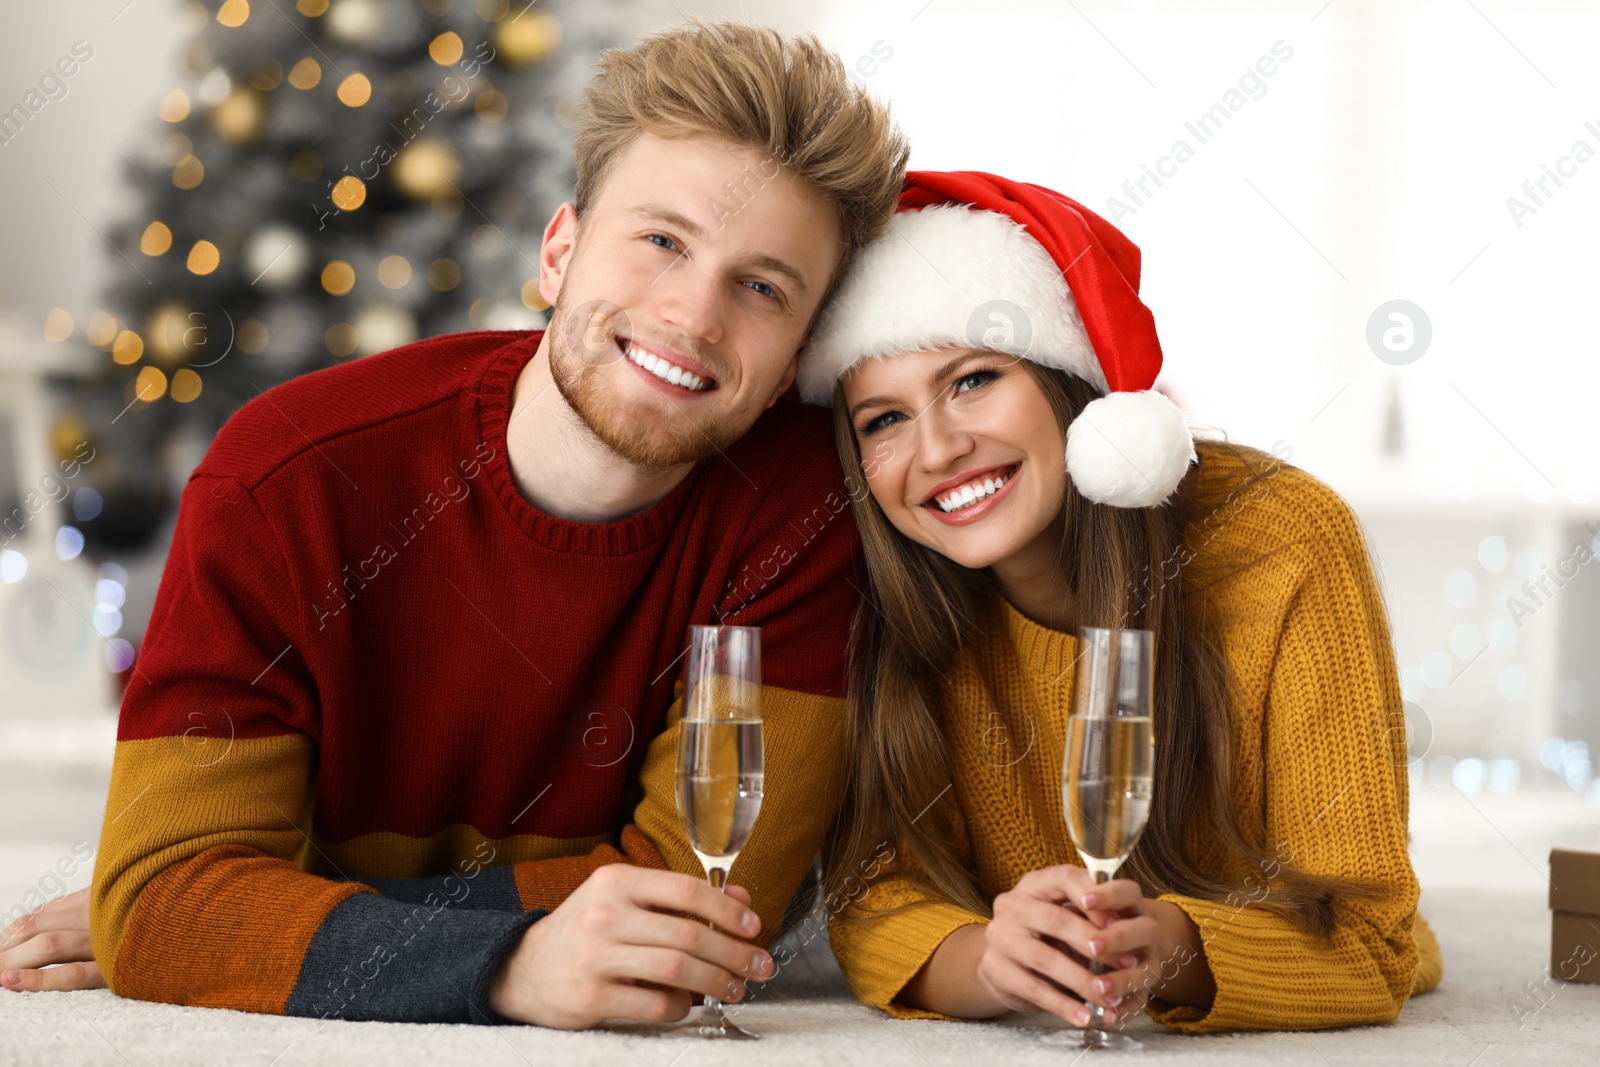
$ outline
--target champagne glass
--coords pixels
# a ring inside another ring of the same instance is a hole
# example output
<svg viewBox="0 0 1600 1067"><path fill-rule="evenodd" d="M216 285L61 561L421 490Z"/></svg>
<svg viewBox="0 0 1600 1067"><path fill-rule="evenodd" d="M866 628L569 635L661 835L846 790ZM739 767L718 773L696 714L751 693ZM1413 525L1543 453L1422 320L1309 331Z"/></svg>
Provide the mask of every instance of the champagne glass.
<svg viewBox="0 0 1600 1067"><path fill-rule="evenodd" d="M764 785L759 628L734 626L691 626L679 728L676 797L680 822L713 887L725 890L728 873L758 818ZM678 1028L706 1037L748 1039L759 1037L727 1017L720 1000L707 999L710 1019Z"/></svg>
<svg viewBox="0 0 1600 1067"><path fill-rule="evenodd" d="M1154 634L1146 629L1080 628L1080 654L1077 660L1073 711L1069 718L1063 773L1063 790L1068 828L1082 860L1096 883L1108 882L1134 848L1146 823L1151 800L1154 755L1152 708ZM1090 1048L1137 1050L1142 1046L1136 1039L1106 1030L1103 1008L1090 1004L1091 1023L1074 1038L1062 1033L1053 1041ZM1097 960L1090 960L1091 974L1105 973L1106 967Z"/></svg>

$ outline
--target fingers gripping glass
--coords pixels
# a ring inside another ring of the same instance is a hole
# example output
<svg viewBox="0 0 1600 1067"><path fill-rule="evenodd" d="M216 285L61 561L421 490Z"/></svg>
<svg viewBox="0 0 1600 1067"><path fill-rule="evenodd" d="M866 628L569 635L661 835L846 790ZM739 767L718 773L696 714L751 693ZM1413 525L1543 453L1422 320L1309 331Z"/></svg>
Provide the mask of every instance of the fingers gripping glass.
<svg viewBox="0 0 1600 1067"><path fill-rule="evenodd" d="M1076 666L1074 705L1069 721L1063 772L1064 807L1069 831L1083 862L1097 884L1110 880L1135 846L1146 823L1151 801L1153 765L1152 689L1154 677L1153 634L1148 630L1080 628L1080 654ZM1059 1035L1054 1042L1098 1048L1133 1050L1141 1047L1137 1040L1107 1030L1102 1007L1090 1004L1091 1024L1076 1035ZM1107 968L1097 960L1090 960L1090 972L1101 975Z"/></svg>
<svg viewBox="0 0 1600 1067"><path fill-rule="evenodd" d="M729 626L691 626L688 635L688 649L677 752L676 799L681 824L713 887L725 889L729 869L745 844L760 812L764 787L759 628ZM709 1019L679 1028L705 1037L751 1039L759 1036L729 1019L719 1001L708 998Z"/></svg>

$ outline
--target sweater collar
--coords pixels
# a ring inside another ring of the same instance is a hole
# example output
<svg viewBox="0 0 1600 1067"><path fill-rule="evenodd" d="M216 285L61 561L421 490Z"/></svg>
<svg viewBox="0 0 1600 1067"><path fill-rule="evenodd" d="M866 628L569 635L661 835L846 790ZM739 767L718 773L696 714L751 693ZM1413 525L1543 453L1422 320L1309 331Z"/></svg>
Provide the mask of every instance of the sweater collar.
<svg viewBox="0 0 1600 1067"><path fill-rule="evenodd" d="M536 329L498 350L487 363L476 392L480 439L493 449L492 458L486 463L485 472L504 511L529 538L554 551L576 554L610 556L624 555L660 544L678 518L703 468L697 465L665 498L646 510L615 522L583 523L543 513L519 492L511 475L506 440L512 393L518 375L536 351L544 332Z"/></svg>

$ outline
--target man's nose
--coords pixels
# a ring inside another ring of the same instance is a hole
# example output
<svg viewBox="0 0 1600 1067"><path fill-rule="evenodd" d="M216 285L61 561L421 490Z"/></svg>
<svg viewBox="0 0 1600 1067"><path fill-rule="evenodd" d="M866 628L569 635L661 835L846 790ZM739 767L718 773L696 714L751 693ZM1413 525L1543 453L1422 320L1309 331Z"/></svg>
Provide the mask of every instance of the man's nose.
<svg viewBox="0 0 1600 1067"><path fill-rule="evenodd" d="M685 257L663 274L654 284L663 290L658 308L664 324L676 329L690 339L708 344L715 344L721 340L724 324L726 287L714 271L697 266Z"/></svg>

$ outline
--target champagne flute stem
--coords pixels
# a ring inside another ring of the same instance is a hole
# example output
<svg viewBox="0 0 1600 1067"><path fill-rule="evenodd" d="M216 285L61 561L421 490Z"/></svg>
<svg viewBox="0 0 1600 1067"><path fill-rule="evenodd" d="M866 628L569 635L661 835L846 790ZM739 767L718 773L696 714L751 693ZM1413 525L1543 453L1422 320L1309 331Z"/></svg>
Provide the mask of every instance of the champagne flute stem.
<svg viewBox="0 0 1600 1067"><path fill-rule="evenodd" d="M1092 1003L1088 1005L1091 1015L1090 1028L1104 1031L1107 1025L1104 1017L1105 1009L1100 1005ZM1106 973L1108 968L1099 958L1090 958L1090 974L1097 975ZM1092 872L1093 882L1098 885L1110 880L1112 874L1102 869L1097 869Z"/></svg>
<svg viewBox="0 0 1600 1067"><path fill-rule="evenodd" d="M720 892L726 892L728 869L722 866L708 866L707 873L709 884ZM725 1029L729 1022L722 1003L719 998L708 996L705 1001L706 1005L710 1008L718 1028Z"/></svg>

